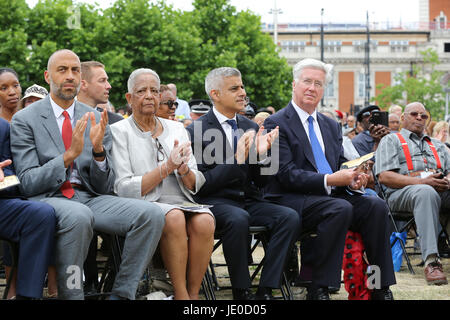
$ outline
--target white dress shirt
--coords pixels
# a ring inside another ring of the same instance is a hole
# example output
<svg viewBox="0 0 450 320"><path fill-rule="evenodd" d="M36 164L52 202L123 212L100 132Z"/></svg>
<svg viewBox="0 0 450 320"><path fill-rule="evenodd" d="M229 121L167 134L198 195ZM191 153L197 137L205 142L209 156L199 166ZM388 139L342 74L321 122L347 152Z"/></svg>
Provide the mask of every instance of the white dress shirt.
<svg viewBox="0 0 450 320"><path fill-rule="evenodd" d="M51 96L49 96L52 109L56 119L60 134L62 135L62 128L65 118L63 114L64 111L67 111L73 128L74 126L74 116L75 100L69 108L65 109L62 108L52 100ZM70 178L70 182L76 184L82 184L81 180L76 167L75 163L74 163L72 171ZM105 172L107 169L106 157L103 161L95 161L100 169Z"/></svg>
<svg viewBox="0 0 450 320"><path fill-rule="evenodd" d="M213 106L213 112L221 125L225 133L227 139L231 147L232 145L233 147L233 129L231 125L227 122L225 121L230 120L235 120L237 125L236 113L231 119L222 114Z"/></svg>

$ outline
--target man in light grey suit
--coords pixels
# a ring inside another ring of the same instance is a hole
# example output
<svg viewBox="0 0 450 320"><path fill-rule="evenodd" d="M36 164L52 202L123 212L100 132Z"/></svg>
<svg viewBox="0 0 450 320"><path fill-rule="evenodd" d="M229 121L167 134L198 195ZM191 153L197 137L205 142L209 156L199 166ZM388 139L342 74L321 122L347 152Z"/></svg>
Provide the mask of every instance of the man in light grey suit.
<svg viewBox="0 0 450 320"><path fill-rule="evenodd" d="M50 85L50 94L46 98L15 114L11 124L11 147L17 174L21 182L21 188L25 196L48 203L55 208L57 221L56 262L59 299L83 299L82 279L83 265L94 229L110 234L125 236L125 241L122 256L122 261L113 286L111 299L134 299L139 281L153 254L159 241L164 224L164 214L159 207L146 201L120 198L112 195L113 185L115 179L110 156L112 141L106 110L100 113L74 99L79 90L81 78L81 69L79 57L70 50L65 49L54 52L49 59L45 79Z"/></svg>

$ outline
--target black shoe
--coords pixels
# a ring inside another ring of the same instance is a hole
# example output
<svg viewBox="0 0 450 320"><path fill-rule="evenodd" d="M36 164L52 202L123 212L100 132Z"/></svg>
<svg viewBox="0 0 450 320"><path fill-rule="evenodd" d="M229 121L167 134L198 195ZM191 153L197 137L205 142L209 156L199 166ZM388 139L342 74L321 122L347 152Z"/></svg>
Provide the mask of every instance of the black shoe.
<svg viewBox="0 0 450 320"><path fill-rule="evenodd" d="M233 300L255 300L255 296L248 288L246 289L237 289L233 288L232 291L233 296Z"/></svg>
<svg viewBox="0 0 450 320"><path fill-rule="evenodd" d="M385 288L383 289L374 289L372 292L371 296L371 300L394 300L393 294L391 290L389 288Z"/></svg>
<svg viewBox="0 0 450 320"><path fill-rule="evenodd" d="M97 291L96 284L93 282L89 282L91 283L85 283L83 288L84 294L85 296L97 294L98 293Z"/></svg>
<svg viewBox="0 0 450 320"><path fill-rule="evenodd" d="M440 236L438 239L438 252L440 257L443 258L449 258L450 256L450 248L448 244L447 245L446 237L444 237Z"/></svg>
<svg viewBox="0 0 450 320"><path fill-rule="evenodd" d="M340 288L339 287L335 287L329 286L328 288L328 292L331 294L337 294L340 290Z"/></svg>
<svg viewBox="0 0 450 320"><path fill-rule="evenodd" d="M313 290L308 291L306 298L308 300L331 300L329 295L328 288L324 287L320 287L319 289Z"/></svg>
<svg viewBox="0 0 450 320"><path fill-rule="evenodd" d="M272 295L272 289L270 288L263 287L259 287L257 291L255 296L255 300L275 300L275 299Z"/></svg>

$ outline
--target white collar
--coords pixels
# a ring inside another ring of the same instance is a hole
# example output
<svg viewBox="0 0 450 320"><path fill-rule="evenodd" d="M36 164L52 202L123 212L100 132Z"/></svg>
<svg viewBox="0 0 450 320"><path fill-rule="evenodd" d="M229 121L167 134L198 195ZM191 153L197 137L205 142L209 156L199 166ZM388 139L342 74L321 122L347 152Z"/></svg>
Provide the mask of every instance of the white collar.
<svg viewBox="0 0 450 320"><path fill-rule="evenodd" d="M307 123L309 116L312 116L317 124L317 110L314 110L314 111L311 115L302 109L292 100L291 102L295 110L299 116L302 123Z"/></svg>
<svg viewBox="0 0 450 320"><path fill-rule="evenodd" d="M213 106L213 112L218 120L220 124L222 124L226 122L228 120L235 120L236 122L236 113L233 118L229 119L229 118L222 114L217 110L215 106Z"/></svg>
<svg viewBox="0 0 450 320"><path fill-rule="evenodd" d="M49 96L50 102L55 116L57 119L61 116L64 111L67 111L71 120L74 118L74 114L75 100L74 101L70 107L66 109L61 108L51 97L49 94Z"/></svg>

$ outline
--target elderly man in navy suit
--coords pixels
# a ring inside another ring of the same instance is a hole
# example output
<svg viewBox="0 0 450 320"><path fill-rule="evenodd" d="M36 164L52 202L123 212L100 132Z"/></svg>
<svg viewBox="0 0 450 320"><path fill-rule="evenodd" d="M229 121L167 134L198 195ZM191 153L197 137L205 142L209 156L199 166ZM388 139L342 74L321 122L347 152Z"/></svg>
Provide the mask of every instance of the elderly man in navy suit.
<svg viewBox="0 0 450 320"><path fill-rule="evenodd" d="M238 113L246 104L246 95L240 71L234 68L224 67L212 70L206 77L205 88L213 103L213 108L205 115L193 122L187 129L191 136L192 146L199 170L204 174L206 181L196 196L196 200L202 203L213 205L211 209L216 219L216 230L222 234L224 255L227 263L233 289L233 299L238 300L264 300L273 299L272 289L280 287L282 274L287 254L299 227L299 220L295 210L273 203L263 199L261 189L268 177L262 170L268 158L262 159L278 135L277 128L268 134L262 135L263 128L259 128L257 124ZM251 283L248 267L248 231L250 225L265 226L269 229L270 236L259 286L255 296L249 289Z"/></svg>
<svg viewBox="0 0 450 320"><path fill-rule="evenodd" d="M300 216L302 228L316 229L318 235L311 243L312 248L307 248L312 258L312 284L308 291L308 299L329 299L328 287L339 287L345 239L348 230L359 232L362 236L370 265L378 266L381 273L378 287L372 293L372 299L393 299L389 286L395 283L389 239L389 223L386 203L377 197L361 197L368 178L366 174L350 169L338 170L344 161L341 130L337 122L322 115L316 109L323 95L326 85L331 79L332 66L313 59L304 59L295 65L293 72L293 92L291 102L282 110L266 119L264 125L267 130L279 127L279 149L280 169L266 186L266 197L296 210Z"/></svg>

